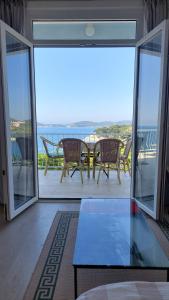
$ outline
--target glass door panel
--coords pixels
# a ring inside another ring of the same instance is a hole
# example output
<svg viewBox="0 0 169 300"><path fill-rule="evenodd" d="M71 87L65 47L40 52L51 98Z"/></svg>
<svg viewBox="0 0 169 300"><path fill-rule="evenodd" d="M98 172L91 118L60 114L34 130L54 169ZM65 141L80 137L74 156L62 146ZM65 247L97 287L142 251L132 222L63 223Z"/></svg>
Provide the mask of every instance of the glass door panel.
<svg viewBox="0 0 169 300"><path fill-rule="evenodd" d="M139 90L138 94L137 115L137 150L136 165L135 192L136 199L143 203L152 210L154 209L154 197L155 181L157 169L157 155L159 139L158 140L159 131L158 133L159 127L158 113L159 109L160 81L161 57L161 44L162 32L160 32L149 42L144 43L140 48L140 57L139 80Z"/></svg>
<svg viewBox="0 0 169 300"><path fill-rule="evenodd" d="M33 147L33 140L32 119L31 104L30 81L29 51L29 47L15 38L11 34L7 33L6 36L6 57L7 75L8 95L9 107L10 129L11 148L12 160L12 167L14 191L14 208L17 209L35 196L34 170Z"/></svg>
<svg viewBox="0 0 169 300"><path fill-rule="evenodd" d="M134 155L133 179L134 191L134 197L142 208L156 219L158 212L158 198L160 187L160 166L162 147L163 128L162 125L164 116L165 94L165 90L164 86L166 67L165 62L166 50L167 46L165 35L166 23L164 22L151 33L142 41L137 45L137 59L136 86L135 109Z"/></svg>
<svg viewBox="0 0 169 300"><path fill-rule="evenodd" d="M3 23L2 22L1 34L3 62L4 95L5 105L6 129L8 160L8 165L7 174L8 178L9 200L7 204L8 219L12 218L27 207L36 200L37 196L36 163L35 115L34 100L34 92L32 65L32 51L30 43Z"/></svg>

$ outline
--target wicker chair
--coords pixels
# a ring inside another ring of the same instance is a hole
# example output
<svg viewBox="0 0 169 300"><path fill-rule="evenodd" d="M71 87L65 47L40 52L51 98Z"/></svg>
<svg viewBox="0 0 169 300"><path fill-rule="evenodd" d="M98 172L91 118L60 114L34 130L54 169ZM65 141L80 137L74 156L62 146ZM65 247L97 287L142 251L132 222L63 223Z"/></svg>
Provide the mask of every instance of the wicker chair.
<svg viewBox="0 0 169 300"><path fill-rule="evenodd" d="M125 147L123 155L120 156L120 163L123 167L124 172L126 173L126 170L128 170L130 177L131 175L130 167L130 163L129 154L131 149L132 143L132 139L128 139L128 140Z"/></svg>
<svg viewBox="0 0 169 300"><path fill-rule="evenodd" d="M69 175L69 169L73 167L74 168L73 172L71 176L72 177L75 171L78 170L80 171L82 185L83 183L83 176L82 171L85 167L87 164L88 178L90 177L90 152L88 147L86 143L83 141L79 139L73 138L63 138L59 143L59 145L63 147L64 157L64 166L61 177L60 181L61 183L63 179L66 175L66 170Z"/></svg>
<svg viewBox="0 0 169 300"><path fill-rule="evenodd" d="M42 136L40 136L41 139L43 143L45 149L46 155L46 164L44 172L44 176L46 176L50 160L54 160L60 158L64 158L63 151L63 150L59 148L58 144L52 142ZM52 152L51 149L51 145L52 147Z"/></svg>
<svg viewBox="0 0 169 300"><path fill-rule="evenodd" d="M97 182L98 185L100 177L101 170L103 170L105 174L109 177L109 169L112 169L117 171L117 175L119 183L120 184L121 183L120 176L120 147L124 145L122 141L121 140L109 138L110 139L103 139L99 141L95 144L94 150L93 167L93 176L95 179L95 170L96 166L100 166L99 171Z"/></svg>

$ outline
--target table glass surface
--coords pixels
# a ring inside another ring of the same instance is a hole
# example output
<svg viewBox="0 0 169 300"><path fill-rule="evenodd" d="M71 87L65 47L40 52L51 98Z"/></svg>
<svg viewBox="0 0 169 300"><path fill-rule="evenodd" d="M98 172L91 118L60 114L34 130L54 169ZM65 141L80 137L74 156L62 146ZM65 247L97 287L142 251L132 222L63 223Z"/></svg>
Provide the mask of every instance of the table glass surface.
<svg viewBox="0 0 169 300"><path fill-rule="evenodd" d="M123 267L132 268L136 267L147 268L157 268L164 269L169 268L169 260L161 247L159 242L147 221L143 213L135 205L130 199L82 199L76 240L74 253L73 264L74 266L85 267L89 266L93 267L97 266L110 267Z"/></svg>

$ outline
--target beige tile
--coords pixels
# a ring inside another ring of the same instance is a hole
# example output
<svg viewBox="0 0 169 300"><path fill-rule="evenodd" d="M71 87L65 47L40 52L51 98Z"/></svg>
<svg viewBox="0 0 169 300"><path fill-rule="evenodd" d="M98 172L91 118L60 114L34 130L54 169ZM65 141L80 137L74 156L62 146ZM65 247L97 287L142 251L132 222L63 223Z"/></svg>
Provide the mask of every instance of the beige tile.
<svg viewBox="0 0 169 300"><path fill-rule="evenodd" d="M70 176L66 176L66 178L63 178L63 182L61 184L60 181L61 171L55 171L49 170L46 176L44 176L44 171L39 169L39 196L43 198L74 198L106 198L104 197L111 198L126 198L130 197L130 177L128 173L121 172L121 184L118 183L116 171L111 171L109 180L103 172L100 178L99 184L97 184L97 181L92 178L92 173L90 179L87 178L86 172L84 172L84 183L82 184L80 179L80 175L78 171L77 171L72 178ZM96 171L96 180L99 173Z"/></svg>

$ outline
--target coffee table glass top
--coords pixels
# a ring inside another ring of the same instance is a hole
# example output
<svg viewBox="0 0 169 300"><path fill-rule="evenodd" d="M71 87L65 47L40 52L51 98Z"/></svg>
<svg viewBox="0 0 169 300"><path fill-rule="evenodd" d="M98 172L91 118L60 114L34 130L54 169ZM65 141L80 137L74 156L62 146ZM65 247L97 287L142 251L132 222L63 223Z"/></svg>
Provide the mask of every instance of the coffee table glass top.
<svg viewBox="0 0 169 300"><path fill-rule="evenodd" d="M132 268L136 267L147 268L169 268L169 260L161 247L159 242L147 221L144 215L130 199L83 199L81 203L80 215L79 220L73 262L73 266L85 267L89 266L94 267L123 267Z"/></svg>

